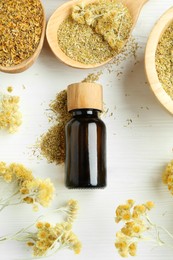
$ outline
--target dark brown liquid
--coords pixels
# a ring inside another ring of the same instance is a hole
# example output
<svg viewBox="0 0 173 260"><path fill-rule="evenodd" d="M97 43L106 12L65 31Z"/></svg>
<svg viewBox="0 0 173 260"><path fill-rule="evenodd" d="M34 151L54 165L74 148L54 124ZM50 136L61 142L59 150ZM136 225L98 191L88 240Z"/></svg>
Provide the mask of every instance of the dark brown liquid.
<svg viewBox="0 0 173 260"><path fill-rule="evenodd" d="M106 186L106 128L102 120L98 118L98 110L89 110L83 109L79 110L73 111L73 118L67 123L66 128L66 186L69 188L102 188Z"/></svg>

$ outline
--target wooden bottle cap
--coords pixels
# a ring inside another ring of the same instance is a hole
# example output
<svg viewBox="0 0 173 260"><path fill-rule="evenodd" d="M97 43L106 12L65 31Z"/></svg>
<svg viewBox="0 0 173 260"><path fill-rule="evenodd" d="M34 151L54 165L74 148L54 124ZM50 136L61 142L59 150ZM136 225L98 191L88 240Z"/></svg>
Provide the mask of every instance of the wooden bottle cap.
<svg viewBox="0 0 173 260"><path fill-rule="evenodd" d="M68 86L67 93L67 105L68 111L71 111L77 109L96 109L102 111L103 111L103 94L102 87L100 84L94 83L80 82L82 83L75 83Z"/></svg>

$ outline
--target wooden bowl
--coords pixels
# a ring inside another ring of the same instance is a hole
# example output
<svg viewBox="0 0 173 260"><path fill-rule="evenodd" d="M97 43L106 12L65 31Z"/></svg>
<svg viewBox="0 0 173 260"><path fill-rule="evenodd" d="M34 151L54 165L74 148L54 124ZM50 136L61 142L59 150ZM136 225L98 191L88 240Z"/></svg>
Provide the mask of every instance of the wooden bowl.
<svg viewBox="0 0 173 260"><path fill-rule="evenodd" d="M145 57L145 68L148 80L152 90L157 98L164 107L172 114L173 114L173 101L163 88L163 87L160 81L159 82L158 74L156 70L155 57L159 41L165 31L168 27L173 21L173 7L172 7L161 16L161 17L155 25L149 37L146 48Z"/></svg>
<svg viewBox="0 0 173 260"><path fill-rule="evenodd" d="M11 73L11 74L15 73L19 73L25 71L27 69L35 62L39 55L42 49L44 41L45 36L46 18L44 8L40 0L41 7L42 5L43 15L42 32L41 36L40 41L37 48L34 53L30 57L19 64L17 65L6 67L0 65L0 71L7 73Z"/></svg>
<svg viewBox="0 0 173 260"><path fill-rule="evenodd" d="M95 2L97 0L75 0L71 1L68 1L64 4L59 7L52 15L49 20L47 25L46 34L47 40L52 51L58 59L67 65L75 68L86 69L91 68L95 68L103 65L107 63L115 57L112 57L105 61L100 63L94 64L85 64L74 60L69 57L63 52L59 46L57 37L57 33L58 29L61 24L71 13L72 8L73 6L82 2L85 4L87 4ZM143 6L148 0L117 0L127 6L132 16L133 22L132 31L136 23L141 10Z"/></svg>

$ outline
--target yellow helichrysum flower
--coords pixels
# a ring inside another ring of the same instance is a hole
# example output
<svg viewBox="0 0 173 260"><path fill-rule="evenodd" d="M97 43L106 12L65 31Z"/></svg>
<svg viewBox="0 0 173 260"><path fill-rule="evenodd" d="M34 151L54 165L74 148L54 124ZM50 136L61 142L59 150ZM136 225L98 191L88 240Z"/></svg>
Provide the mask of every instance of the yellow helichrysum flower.
<svg viewBox="0 0 173 260"><path fill-rule="evenodd" d="M11 174L14 180L18 181L19 183L20 184L24 182L25 181L32 181L34 178L31 171L27 169L24 165L15 163L11 163L7 169L7 173Z"/></svg>
<svg viewBox="0 0 173 260"><path fill-rule="evenodd" d="M131 199L129 199L128 201L127 199L127 204L131 206L132 207L135 203L135 201Z"/></svg>
<svg viewBox="0 0 173 260"><path fill-rule="evenodd" d="M42 230L40 230L37 235L38 239L41 240L46 240L48 235L49 235L46 231Z"/></svg>
<svg viewBox="0 0 173 260"><path fill-rule="evenodd" d="M138 218L142 215L145 214L145 213L147 209L145 205L138 205L134 207L132 217L134 218Z"/></svg>
<svg viewBox="0 0 173 260"><path fill-rule="evenodd" d="M49 205L52 200L54 192L54 187L49 178L44 180L36 178L33 176L32 172L25 167L21 164L13 163L8 166L3 162L0 162L0 179L1 177L4 182L11 184L10 183L16 184L15 185L16 192L13 197L8 198L4 201L4 205L1 207L3 208L11 204L15 204L17 199L20 204L24 202L28 204L33 204L33 207L34 211L38 211L38 204L39 204L44 207L50 206Z"/></svg>
<svg viewBox="0 0 173 260"><path fill-rule="evenodd" d="M7 95L3 94L0 91L0 130L3 129L7 130L9 133L13 133L17 131L22 122L22 116L19 110L19 104L20 98L16 96Z"/></svg>
<svg viewBox="0 0 173 260"><path fill-rule="evenodd" d="M1 177L4 173L5 175L6 169L6 163L4 162L0 162L0 175Z"/></svg>
<svg viewBox="0 0 173 260"><path fill-rule="evenodd" d="M48 178L44 180L38 180L38 203L43 206L46 207L49 205L51 200L52 200L54 192L54 186L51 182L49 178Z"/></svg>
<svg viewBox="0 0 173 260"><path fill-rule="evenodd" d="M170 162L169 162L164 171L162 175L162 177L163 183L167 185L169 190L173 196L173 160Z"/></svg>
<svg viewBox="0 0 173 260"><path fill-rule="evenodd" d="M119 3L115 0L108 1L104 0L104 1L99 0L97 2L86 5L75 5L72 9L72 19L80 24L86 24L94 29L96 33L101 35L108 43L112 49L119 53L129 36L131 30L132 24L132 18L130 13L126 6L121 3Z"/></svg>
<svg viewBox="0 0 173 260"><path fill-rule="evenodd" d="M79 23L80 24L85 24L85 17L84 19L85 13L86 13L84 9L84 5L83 2L81 4L75 5L74 6L72 9L72 14L71 14L73 19Z"/></svg>
<svg viewBox="0 0 173 260"><path fill-rule="evenodd" d="M67 222L58 223L54 224L47 222L41 221L41 217L45 219L46 216L41 216L37 219L40 220L25 228L23 228L15 234L6 236L0 237L0 242L2 242L10 240L14 240L24 242L30 247L32 248L33 256L36 257L42 257L49 256L57 252L58 250L66 248L72 250L75 254L79 254L81 250L82 245L77 236L73 233L72 228L72 223ZM77 203L75 200L70 200L65 207L56 209L52 213L62 212L66 208L68 213L69 205L76 209ZM36 231L29 230L35 225L36 227ZM50 211L49 214L50 216Z"/></svg>
<svg viewBox="0 0 173 260"><path fill-rule="evenodd" d="M150 210L154 207L154 203L151 201L149 201L145 203L145 207L146 206L148 210Z"/></svg>
<svg viewBox="0 0 173 260"><path fill-rule="evenodd" d="M125 235L123 233L119 232L117 232L116 237L115 247L117 248L119 254L123 257L127 257L129 252L129 249L128 242Z"/></svg>
<svg viewBox="0 0 173 260"><path fill-rule="evenodd" d="M37 222L36 226L38 230L39 229L42 229L43 227L43 223L41 222Z"/></svg>
<svg viewBox="0 0 173 260"><path fill-rule="evenodd" d="M133 244L130 244L129 249L129 254L132 256L136 256L137 246L135 243L131 243Z"/></svg>
<svg viewBox="0 0 173 260"><path fill-rule="evenodd" d="M40 180L42 179L35 179L29 182L26 182L24 188L30 192L27 195L27 197L32 198L34 203L38 203L44 207L50 206L49 205L52 200L54 192L54 187L50 180L51 179Z"/></svg>
<svg viewBox="0 0 173 260"><path fill-rule="evenodd" d="M6 181L4 182L10 183L12 180L12 175L7 173L8 174L4 174L3 179Z"/></svg>
<svg viewBox="0 0 173 260"><path fill-rule="evenodd" d="M116 210L116 219L115 219L117 223L121 221L122 220L127 221L131 219L131 213L130 211L133 206L134 202L133 200L128 200L126 204L118 206Z"/></svg>
<svg viewBox="0 0 173 260"><path fill-rule="evenodd" d="M15 184L20 187L23 183L24 182L33 180L34 178L31 171L27 169L21 164L19 164L13 163L8 166L4 162L0 162L0 177L3 178L4 181L8 183L13 182L17 183Z"/></svg>
<svg viewBox="0 0 173 260"><path fill-rule="evenodd" d="M75 254L79 254L81 251L81 243L80 242L76 242L73 246L73 248L72 248Z"/></svg>
<svg viewBox="0 0 173 260"><path fill-rule="evenodd" d="M24 195L29 194L29 190L27 188L23 187L20 189L20 193Z"/></svg>
<svg viewBox="0 0 173 260"><path fill-rule="evenodd" d="M116 238L115 247L117 248L118 252L122 257L126 257L130 255L135 257L137 248L137 244L143 237L144 232L148 231L148 230L153 228L150 221L148 221L149 219L147 213L149 211L154 207L154 203L150 201L146 202L145 204L137 205L135 206L133 200L128 200L126 204L120 205L117 207L115 220L118 224L118 222L123 221L124 225L121 229L121 230L116 233Z"/></svg>
<svg viewBox="0 0 173 260"><path fill-rule="evenodd" d="M81 249L81 244L77 237L73 232L72 230L72 226L67 223L68 222L59 223L55 225L52 225L49 223L40 222L36 224L38 231L39 232L31 234L30 237L34 242L28 242L30 247L32 243L33 249L33 255L37 257L40 256L47 256L49 252L50 254L52 249L56 252L57 251L62 247L68 248L74 251L74 253L79 254Z"/></svg>
<svg viewBox="0 0 173 260"><path fill-rule="evenodd" d="M50 223L46 222L45 224L45 228L50 228L51 224L50 226Z"/></svg>
<svg viewBox="0 0 173 260"><path fill-rule="evenodd" d="M67 213L68 213L68 217L67 221L70 223L71 223L75 220L78 213L79 207L78 202L75 200L69 200L67 204L68 208Z"/></svg>

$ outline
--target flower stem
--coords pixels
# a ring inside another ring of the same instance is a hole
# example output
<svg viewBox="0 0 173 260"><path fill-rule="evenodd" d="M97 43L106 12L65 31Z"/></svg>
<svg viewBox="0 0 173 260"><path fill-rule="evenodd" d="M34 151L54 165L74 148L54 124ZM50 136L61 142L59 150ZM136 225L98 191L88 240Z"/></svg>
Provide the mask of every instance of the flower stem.
<svg viewBox="0 0 173 260"><path fill-rule="evenodd" d="M156 226L165 232L171 239L173 239L173 235L165 228L161 226Z"/></svg>

